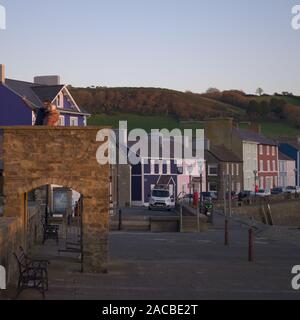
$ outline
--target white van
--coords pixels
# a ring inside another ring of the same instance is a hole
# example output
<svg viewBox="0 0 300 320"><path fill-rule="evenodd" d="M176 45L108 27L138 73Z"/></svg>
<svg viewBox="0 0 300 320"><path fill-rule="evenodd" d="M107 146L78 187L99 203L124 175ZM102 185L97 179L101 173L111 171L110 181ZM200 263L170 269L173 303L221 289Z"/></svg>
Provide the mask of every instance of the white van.
<svg viewBox="0 0 300 320"><path fill-rule="evenodd" d="M170 211L175 208L175 202L174 198L171 197L170 192L168 189L160 188L154 188L151 193L151 195L149 201L149 210L153 210L157 209L162 210L168 210Z"/></svg>

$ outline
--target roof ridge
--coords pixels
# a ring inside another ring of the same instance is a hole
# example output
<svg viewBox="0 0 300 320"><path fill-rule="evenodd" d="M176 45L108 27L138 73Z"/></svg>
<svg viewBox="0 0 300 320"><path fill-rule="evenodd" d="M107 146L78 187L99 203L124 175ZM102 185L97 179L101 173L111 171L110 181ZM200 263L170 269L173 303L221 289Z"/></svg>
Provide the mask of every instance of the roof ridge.
<svg viewBox="0 0 300 320"><path fill-rule="evenodd" d="M20 80L13 79L7 78L4 80L8 81L6 80L11 81L12 81L24 83L34 85L34 84L38 86L39 85L32 82Z"/></svg>

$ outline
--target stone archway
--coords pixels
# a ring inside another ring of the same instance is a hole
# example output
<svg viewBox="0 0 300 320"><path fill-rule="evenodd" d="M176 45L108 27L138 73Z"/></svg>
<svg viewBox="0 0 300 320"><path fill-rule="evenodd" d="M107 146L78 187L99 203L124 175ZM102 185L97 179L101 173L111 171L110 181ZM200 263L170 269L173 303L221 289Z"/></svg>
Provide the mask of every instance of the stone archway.
<svg viewBox="0 0 300 320"><path fill-rule="evenodd" d="M88 127L60 127L56 128L42 127L1 127L3 140L2 144L3 178L3 186L5 203L4 210L4 217L18 218L23 233L25 233L24 218L24 194L41 186L52 184L60 185L74 189L81 193L84 199L83 226L83 267L85 272L103 272L107 269L109 219L109 192L110 174L109 165L100 166L96 159L96 152L101 143L96 142L96 134L102 128Z"/></svg>

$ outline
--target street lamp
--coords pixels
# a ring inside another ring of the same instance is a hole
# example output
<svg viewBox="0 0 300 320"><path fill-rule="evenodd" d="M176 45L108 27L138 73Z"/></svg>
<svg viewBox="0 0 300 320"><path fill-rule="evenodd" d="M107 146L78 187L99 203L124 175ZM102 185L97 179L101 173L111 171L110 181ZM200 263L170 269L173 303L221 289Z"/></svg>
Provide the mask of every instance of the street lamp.
<svg viewBox="0 0 300 320"><path fill-rule="evenodd" d="M253 171L254 175L254 184L255 192L255 196L256 198L257 191L255 190L257 190L256 186L258 171L256 170Z"/></svg>

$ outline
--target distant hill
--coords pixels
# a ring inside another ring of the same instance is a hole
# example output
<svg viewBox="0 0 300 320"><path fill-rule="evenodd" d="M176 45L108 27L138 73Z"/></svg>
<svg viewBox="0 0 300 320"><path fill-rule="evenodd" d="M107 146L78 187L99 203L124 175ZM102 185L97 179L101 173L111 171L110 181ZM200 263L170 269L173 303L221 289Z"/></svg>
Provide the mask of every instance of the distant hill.
<svg viewBox="0 0 300 320"><path fill-rule="evenodd" d="M97 88L71 88L72 94L78 103L93 114L111 114L119 112L128 113L133 113L141 115L157 115L172 116L179 120L203 120L209 117L222 117L231 116L237 119L244 119L245 115L245 110L230 104L197 94L188 92L184 93L182 92L164 89L148 88L107 88L99 87Z"/></svg>
<svg viewBox="0 0 300 320"><path fill-rule="evenodd" d="M277 95L271 96L267 95L259 96L248 95L242 91L236 90L198 94L190 92L181 92L167 89L155 88L108 88L104 87L76 88L70 87L70 90L78 103L94 115L106 115L111 116L119 114L133 114L141 116L166 117L179 121L193 120L202 121L209 118L222 117L232 117L238 121L277 122L300 129L300 97Z"/></svg>

